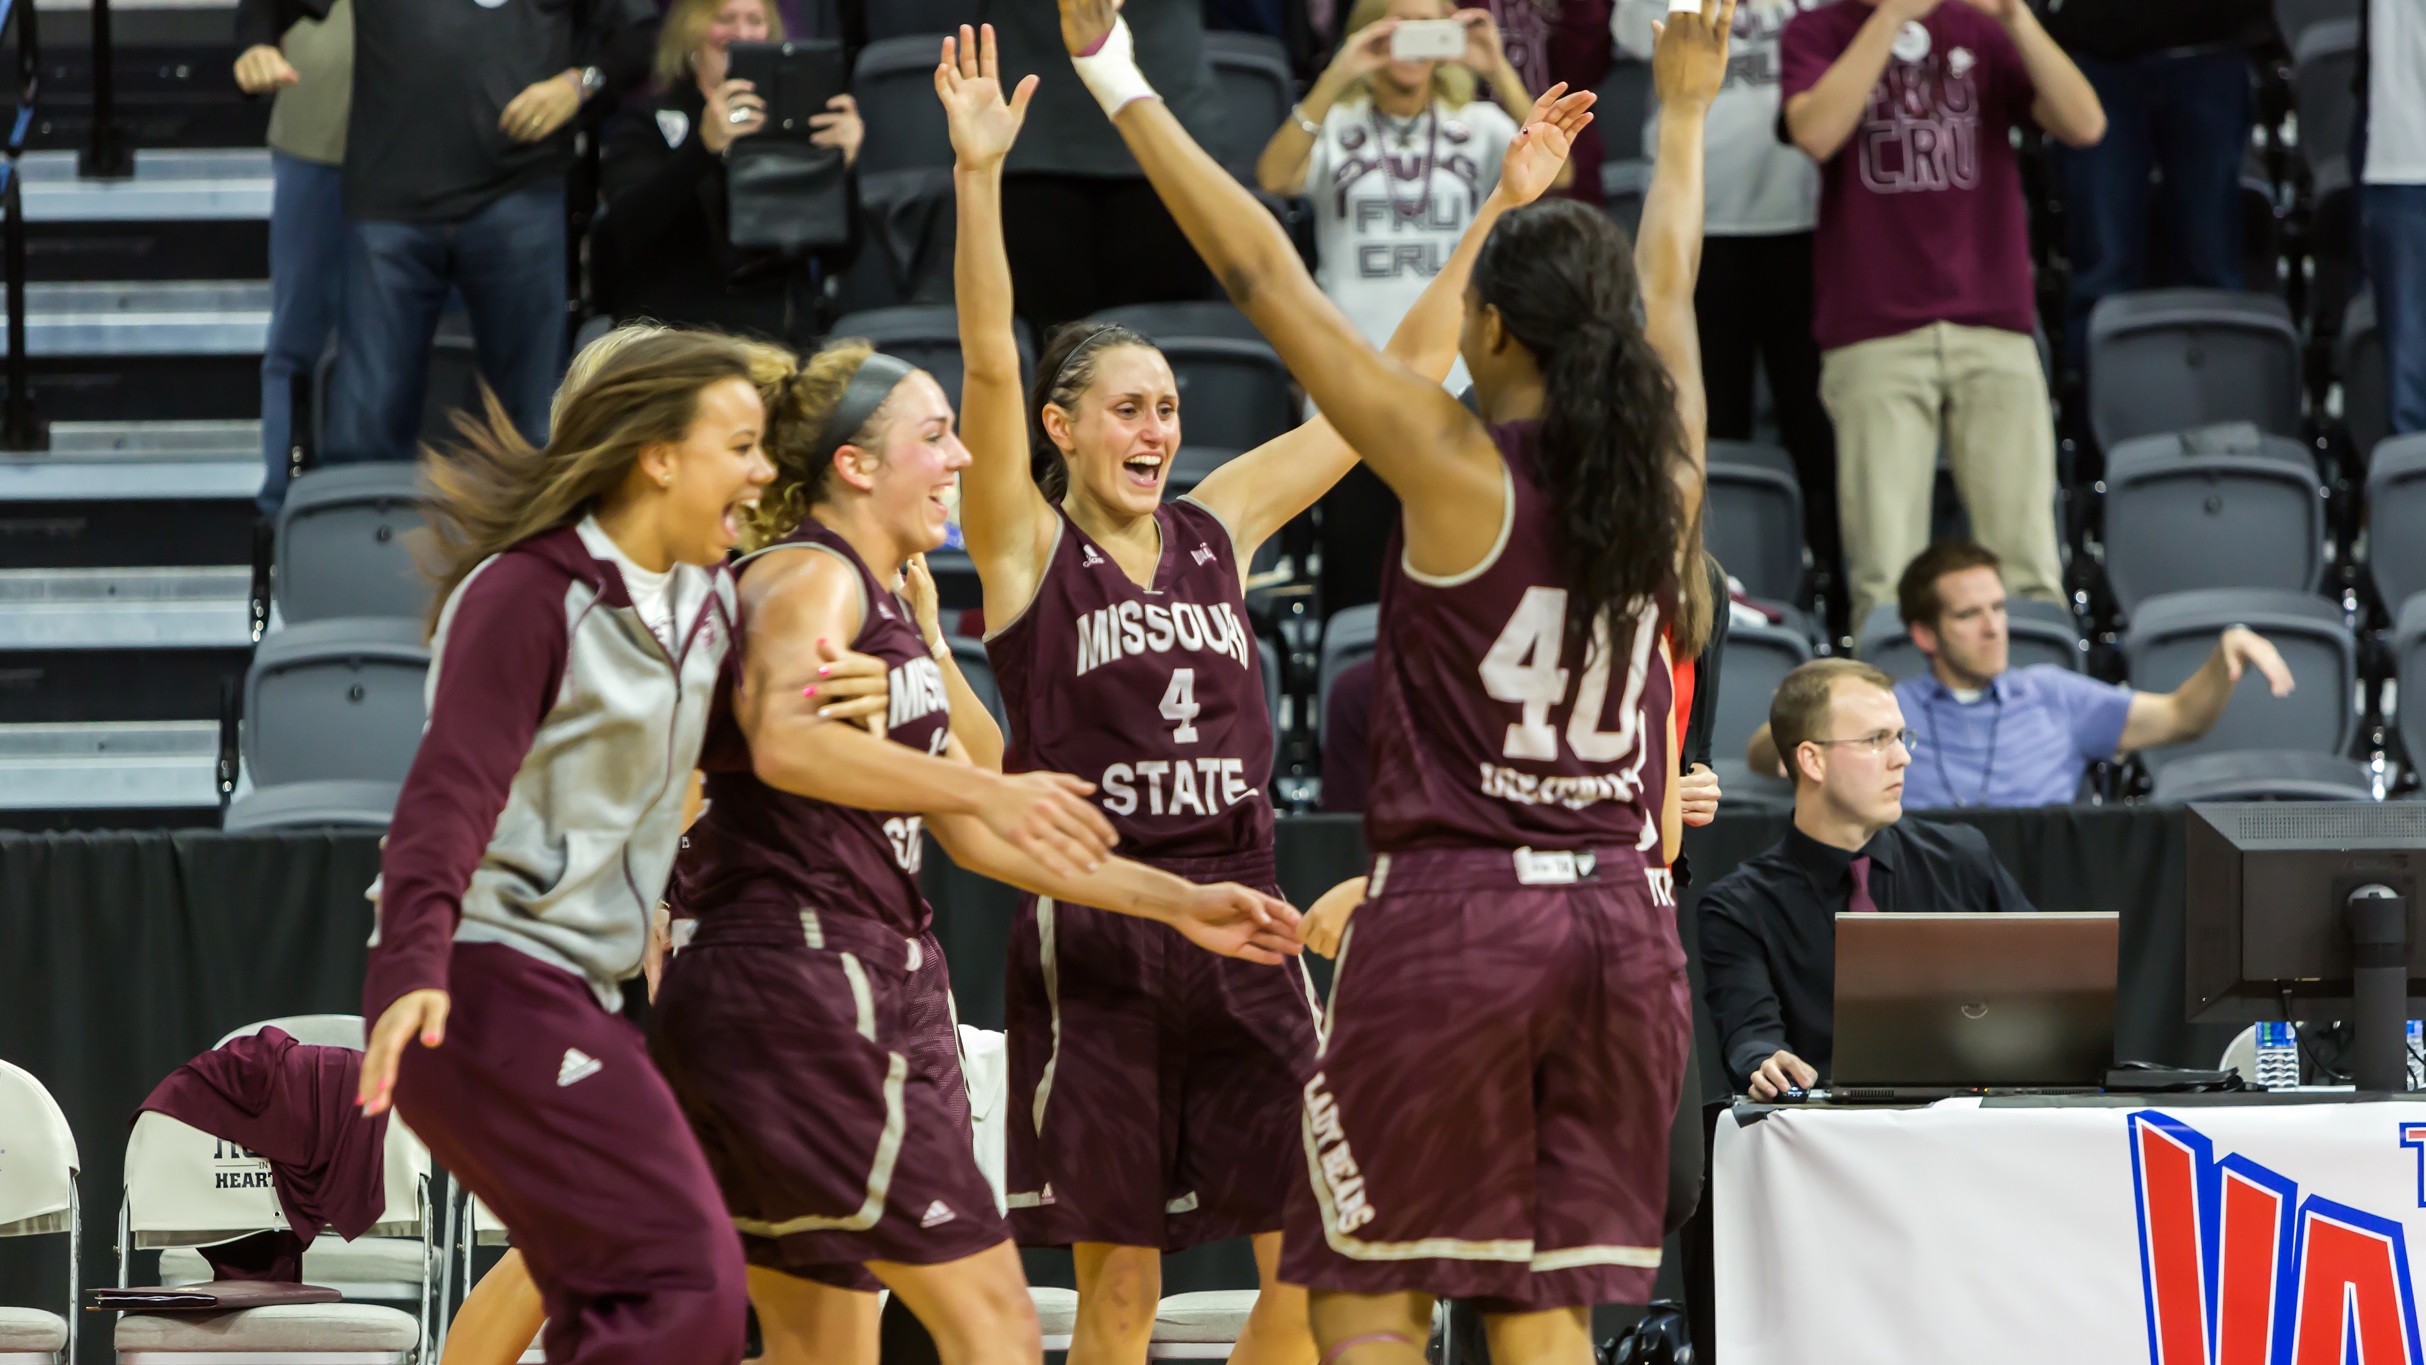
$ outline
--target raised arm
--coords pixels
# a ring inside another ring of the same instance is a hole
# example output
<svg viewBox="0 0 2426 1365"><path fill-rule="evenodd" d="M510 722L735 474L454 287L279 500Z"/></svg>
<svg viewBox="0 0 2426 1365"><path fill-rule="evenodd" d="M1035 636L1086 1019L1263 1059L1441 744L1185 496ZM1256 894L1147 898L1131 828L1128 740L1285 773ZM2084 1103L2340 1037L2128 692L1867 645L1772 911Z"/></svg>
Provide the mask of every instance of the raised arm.
<svg viewBox="0 0 2426 1365"><path fill-rule="evenodd" d="M1782 109L1782 124L1793 144L1822 164L1835 157L1860 124L1887 65L1897 35L1904 23L1928 16L1942 0L1881 0L1847 47L1809 87L1788 96ZM1788 88L1794 85L1791 53L1786 53Z"/></svg>
<svg viewBox="0 0 2426 1365"><path fill-rule="evenodd" d="M1705 207L1704 168L1707 113L1726 76L1728 46L1737 0L1703 0L1700 13L1671 12L1664 26L1655 24L1654 77L1660 103L1659 137L1653 175L1637 236L1636 263L1645 310L1647 339L1670 373L1676 391L1680 419L1698 483L1706 448L1706 405L1694 297L1702 253Z"/></svg>
<svg viewBox="0 0 2426 1365"><path fill-rule="evenodd" d="M1504 466L1486 427L1436 383L1377 352L1314 283L1282 229L1250 194L1197 145L1139 73L1114 0L1060 0L1064 43L1077 55L1080 72L1178 224L1235 302L1271 343L1329 420L1403 501L1408 560L1422 573L1451 574L1468 570L1488 553L1504 516Z"/></svg>
<svg viewBox="0 0 2426 1365"><path fill-rule="evenodd" d="M1013 620L1034 596L1053 543L1054 513L1032 478L1028 427L1015 332L1012 283L1001 222L1001 171L1039 80L1031 74L1005 103L999 81L993 31L989 24L980 34L963 25L958 38L945 38L935 80L954 144L957 215L955 291L964 373L960 430L973 459L962 476L961 522L968 550L981 578L985 619L997 623Z"/></svg>
<svg viewBox="0 0 2426 1365"><path fill-rule="evenodd" d="M1350 86L1388 63L1390 36L1399 21L1384 19L1350 35L1265 147L1256 164L1257 184L1267 192L1279 195L1296 195L1305 192L1315 143L1326 116Z"/></svg>
<svg viewBox="0 0 2426 1365"><path fill-rule="evenodd" d="M856 636L864 612L857 573L838 559L811 548L770 558L753 569L742 582L745 618L750 623L740 686L733 711L749 743L753 772L766 785L814 799L869 810L911 810L927 816L970 815L1051 867L1073 874L1096 867L1116 840L1108 821L1085 799L1090 785L1055 773L1008 777L890 743L849 722L819 718L813 701L803 696L825 659L820 642L848 642Z"/></svg>
<svg viewBox="0 0 2426 1365"><path fill-rule="evenodd" d="M2024 0L1968 0L2000 22L2015 43L2035 91L2031 117L2046 134L2073 148L2087 148L2103 139L2107 119L2095 88L2047 31Z"/></svg>
<svg viewBox="0 0 2426 1365"><path fill-rule="evenodd" d="M1552 185L1563 171L1574 135L1590 122L1591 91L1562 96L1563 86L1537 100L1503 159L1500 183L1484 201L1450 257L1397 327L1383 353L1438 384L1455 364L1464 294L1474 263L1493 225L1509 210L1531 202ZM1192 495L1231 526L1240 563L1249 562L1260 543L1309 507L1350 470L1359 456L1328 420L1320 417L1226 464L1202 482Z"/></svg>

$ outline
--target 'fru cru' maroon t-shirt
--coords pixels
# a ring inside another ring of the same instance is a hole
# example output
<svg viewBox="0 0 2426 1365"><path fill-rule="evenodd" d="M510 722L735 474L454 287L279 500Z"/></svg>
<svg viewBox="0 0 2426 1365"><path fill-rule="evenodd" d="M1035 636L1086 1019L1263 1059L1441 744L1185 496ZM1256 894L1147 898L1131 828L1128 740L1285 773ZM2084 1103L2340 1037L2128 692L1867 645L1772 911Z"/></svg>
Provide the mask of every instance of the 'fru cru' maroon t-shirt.
<svg viewBox="0 0 2426 1365"><path fill-rule="evenodd" d="M1904 23L1884 73L1853 136L1822 168L1822 191L1815 247L1814 335L1822 349L1843 347L1943 322L2031 333L2035 315L2025 207L2011 130L2029 124L2036 91L2015 45L2000 23L1960 0L1948 0L1923 20ZM1863 0L1839 0L1793 18L1780 40L1781 88L1785 102L1813 87L1877 11Z"/></svg>

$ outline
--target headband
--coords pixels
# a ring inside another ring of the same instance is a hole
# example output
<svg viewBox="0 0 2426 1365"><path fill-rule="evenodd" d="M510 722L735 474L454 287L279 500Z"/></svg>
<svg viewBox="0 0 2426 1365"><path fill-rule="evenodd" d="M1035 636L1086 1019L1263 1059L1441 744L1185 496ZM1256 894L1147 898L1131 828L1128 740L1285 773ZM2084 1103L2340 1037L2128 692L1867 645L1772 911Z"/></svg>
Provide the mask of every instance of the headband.
<svg viewBox="0 0 2426 1365"><path fill-rule="evenodd" d="M866 425L894 389L918 368L898 358L880 352L871 354L853 374L837 404L820 430L819 453L812 464L820 466L831 461L834 454Z"/></svg>
<svg viewBox="0 0 2426 1365"><path fill-rule="evenodd" d="M1057 368L1045 391L1048 402L1070 372L1082 358L1109 344L1116 338L1123 344L1135 344L1154 345L1118 323L1099 327L1071 349Z"/></svg>

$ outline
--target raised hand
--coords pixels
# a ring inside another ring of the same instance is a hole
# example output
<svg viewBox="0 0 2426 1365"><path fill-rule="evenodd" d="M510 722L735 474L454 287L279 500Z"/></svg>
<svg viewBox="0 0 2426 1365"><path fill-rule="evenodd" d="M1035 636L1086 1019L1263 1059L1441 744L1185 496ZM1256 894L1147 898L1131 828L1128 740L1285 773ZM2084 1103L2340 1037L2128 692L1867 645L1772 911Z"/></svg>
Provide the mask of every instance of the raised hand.
<svg viewBox="0 0 2426 1365"><path fill-rule="evenodd" d="M945 37L935 77L936 90L947 114L950 137L960 167L979 170L1000 164L1016 140L1040 78L1032 74L1023 80L1005 103L999 79L995 37L991 24L975 30L963 24L957 37Z"/></svg>
<svg viewBox="0 0 2426 1365"><path fill-rule="evenodd" d="M1119 16L1123 0L1059 0L1061 27L1067 51L1074 56L1091 55L1111 32Z"/></svg>
<svg viewBox="0 0 2426 1365"><path fill-rule="evenodd" d="M1535 103L1524 124L1504 155L1500 185L1503 193L1516 205L1530 204L1551 186L1567 159L1577 135L1594 120L1590 110L1597 97L1591 90L1568 93L1566 83L1553 85Z"/></svg>
<svg viewBox="0 0 2426 1365"><path fill-rule="evenodd" d="M1702 0L1700 12L1671 12L1665 24L1654 24L1653 80L1661 106L1707 108L1725 82L1729 41L1738 0Z"/></svg>
<svg viewBox="0 0 2426 1365"><path fill-rule="evenodd" d="M1170 922L1185 938L1214 953L1266 964L1279 963L1301 951L1298 913L1286 903L1233 883L1197 887Z"/></svg>

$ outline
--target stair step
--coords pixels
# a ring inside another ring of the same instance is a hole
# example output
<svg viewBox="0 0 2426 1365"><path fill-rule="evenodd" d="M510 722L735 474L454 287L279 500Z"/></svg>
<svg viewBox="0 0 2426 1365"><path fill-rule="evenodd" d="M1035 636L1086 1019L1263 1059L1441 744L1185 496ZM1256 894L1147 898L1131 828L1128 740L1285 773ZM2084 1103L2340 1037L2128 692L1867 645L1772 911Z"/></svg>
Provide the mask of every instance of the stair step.
<svg viewBox="0 0 2426 1365"><path fill-rule="evenodd" d="M269 217L273 185L270 158L266 148L146 150L136 152L133 177L121 180L79 178L75 152L29 152L22 159L24 213L27 223L225 220L264 220Z"/></svg>
<svg viewBox="0 0 2426 1365"><path fill-rule="evenodd" d="M0 725L0 810L149 809L215 807L219 802L217 767L220 734L217 722L204 720Z"/></svg>
<svg viewBox="0 0 2426 1365"><path fill-rule="evenodd" d="M250 566L159 567L155 568L62 568L0 571L0 651L67 651L111 649L239 650L252 646Z"/></svg>
<svg viewBox="0 0 2426 1365"><path fill-rule="evenodd" d="M258 420L220 421L102 422L57 422L50 427L51 450L32 454L0 453L0 503L36 501L130 501L254 499L265 477Z"/></svg>
<svg viewBox="0 0 2426 1365"><path fill-rule="evenodd" d="M270 286L267 281L37 282L27 286L28 357L147 356L258 356L264 351L270 314ZM6 354L5 332L0 332L0 354Z"/></svg>

